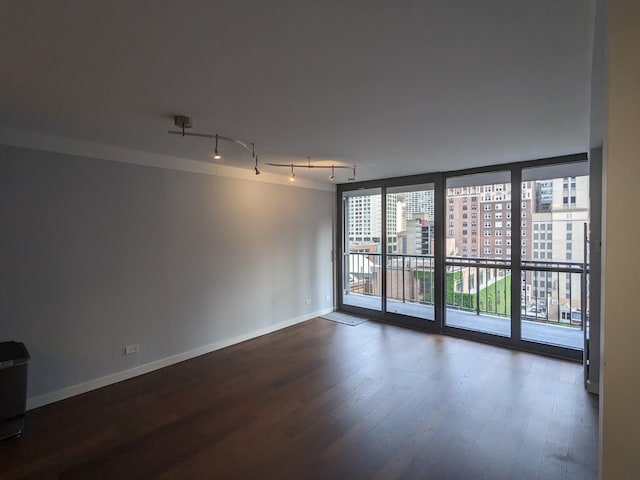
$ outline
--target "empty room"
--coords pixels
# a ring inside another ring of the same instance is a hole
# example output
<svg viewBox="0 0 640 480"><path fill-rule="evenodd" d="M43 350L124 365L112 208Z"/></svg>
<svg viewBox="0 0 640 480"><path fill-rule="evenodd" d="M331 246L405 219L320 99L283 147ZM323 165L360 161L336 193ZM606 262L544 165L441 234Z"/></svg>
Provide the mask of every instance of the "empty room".
<svg viewBox="0 0 640 480"><path fill-rule="evenodd" d="M338 1L43 1L4 2L0 19L0 368L0 479L30 478L525 479L625 479L637 476L640 439L639 324L633 300L640 258L629 246L640 233L636 204L640 114L640 4L634 0Z"/></svg>

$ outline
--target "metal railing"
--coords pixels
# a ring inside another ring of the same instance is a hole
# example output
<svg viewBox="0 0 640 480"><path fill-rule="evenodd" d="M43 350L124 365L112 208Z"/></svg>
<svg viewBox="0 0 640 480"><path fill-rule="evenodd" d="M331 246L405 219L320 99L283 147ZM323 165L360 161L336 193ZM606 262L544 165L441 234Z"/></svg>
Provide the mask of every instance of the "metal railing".
<svg viewBox="0 0 640 480"><path fill-rule="evenodd" d="M387 294L387 298L400 301L404 303L414 303L430 305L434 305L435 301L434 284L435 284L434 267L434 257L431 255L416 255L388 254L386 267L387 277L387 282L386 286Z"/></svg>
<svg viewBox="0 0 640 480"><path fill-rule="evenodd" d="M583 328L588 318L588 264L573 262L539 261L521 261L521 298L514 300L521 304L521 319ZM380 297L382 293L382 275L386 273L386 298L404 303L433 306L435 302L435 263L433 255L386 254L386 266L382 268L382 254L351 251L346 259L349 263L349 271L345 270L345 292ZM511 317L511 288L512 276L510 261L498 259L446 257L445 307L485 315Z"/></svg>

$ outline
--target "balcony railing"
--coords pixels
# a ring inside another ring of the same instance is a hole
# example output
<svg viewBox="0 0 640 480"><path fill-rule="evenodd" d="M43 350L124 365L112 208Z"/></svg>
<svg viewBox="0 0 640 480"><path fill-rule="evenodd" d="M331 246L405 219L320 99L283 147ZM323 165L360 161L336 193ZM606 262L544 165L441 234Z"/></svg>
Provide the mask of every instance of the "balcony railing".
<svg viewBox="0 0 640 480"><path fill-rule="evenodd" d="M575 262L523 261L521 265L521 298L517 300L520 304L521 318L525 320L582 328L588 316L587 284L588 280L588 265ZM377 253L353 252L349 254L349 272L345 274L345 292L380 297L382 287L382 273L386 271L386 295L389 300L434 307L435 299L434 257L430 255L415 255L387 254L386 259L386 269L381 269L382 255ZM511 317L511 283L512 279L510 262L498 259L446 257L446 308L484 315Z"/></svg>

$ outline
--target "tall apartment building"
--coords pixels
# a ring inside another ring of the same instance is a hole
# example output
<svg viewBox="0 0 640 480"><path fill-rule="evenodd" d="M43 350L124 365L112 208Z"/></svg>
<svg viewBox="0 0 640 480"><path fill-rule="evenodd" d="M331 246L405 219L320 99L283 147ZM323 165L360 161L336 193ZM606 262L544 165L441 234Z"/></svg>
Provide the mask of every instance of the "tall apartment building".
<svg viewBox="0 0 640 480"><path fill-rule="evenodd" d="M348 236L350 244L379 244L381 249L382 233L382 199L381 195L363 195L357 196L349 197L348 202L347 216ZM397 234L396 219L397 201L396 194L388 194L386 204L386 224L388 253L393 253L397 251Z"/></svg>
<svg viewBox="0 0 640 480"><path fill-rule="evenodd" d="M532 215L533 228L532 251L527 260L551 262L583 262L585 258L584 226L589 220L589 176L578 176L536 181L535 189L536 207ZM527 294L528 301L535 299L546 299L551 298L569 308L573 308L581 303L580 296L579 275L546 273L537 275L531 282Z"/></svg>
<svg viewBox="0 0 640 480"><path fill-rule="evenodd" d="M504 183L448 188L446 220L447 224L447 255L468 258L487 258L508 260L511 258L512 244L512 222L520 220L522 235L521 246L523 257L530 249L528 242L531 230L532 182L522 182L522 217L512 211L511 183Z"/></svg>

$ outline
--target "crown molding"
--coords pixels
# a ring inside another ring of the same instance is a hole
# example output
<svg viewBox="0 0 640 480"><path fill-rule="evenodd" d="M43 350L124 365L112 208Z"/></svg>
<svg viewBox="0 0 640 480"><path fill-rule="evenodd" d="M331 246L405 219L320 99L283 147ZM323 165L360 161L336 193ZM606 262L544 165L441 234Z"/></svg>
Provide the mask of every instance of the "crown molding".
<svg viewBox="0 0 640 480"><path fill-rule="evenodd" d="M17 147L99 159L166 169L233 178L252 181L284 185L295 188L303 188L330 191L336 191L335 185L297 177L295 182L290 182L288 176L265 172L258 176L251 170L231 166L210 163L184 158L152 153L109 145L90 142L15 129L0 128L0 144Z"/></svg>

